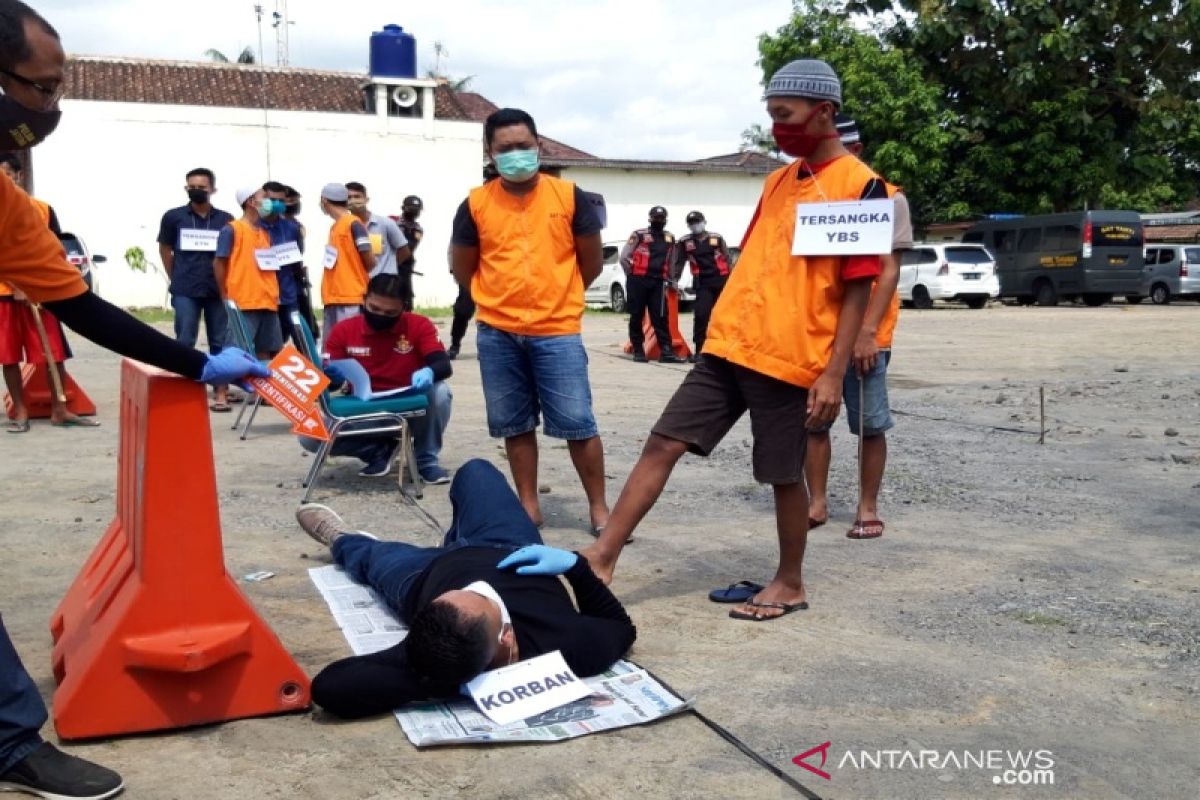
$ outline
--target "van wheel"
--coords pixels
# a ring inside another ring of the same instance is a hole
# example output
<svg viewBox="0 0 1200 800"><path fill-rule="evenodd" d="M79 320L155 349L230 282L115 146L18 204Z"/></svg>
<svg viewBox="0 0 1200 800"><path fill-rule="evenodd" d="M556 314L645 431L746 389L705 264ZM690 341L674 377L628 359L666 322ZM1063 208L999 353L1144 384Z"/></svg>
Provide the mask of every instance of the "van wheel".
<svg viewBox="0 0 1200 800"><path fill-rule="evenodd" d="M918 285L913 288L912 293L912 304L915 309L927 310L932 308L933 302L926 287Z"/></svg>
<svg viewBox="0 0 1200 800"><path fill-rule="evenodd" d="M1157 283L1151 288L1150 297L1153 303L1159 305L1165 305L1171 303L1171 295L1167 286L1161 283Z"/></svg>
<svg viewBox="0 0 1200 800"><path fill-rule="evenodd" d="M627 302L625 293L621 286L615 284L611 290L611 300L612 310L616 313L625 313L627 310Z"/></svg>
<svg viewBox="0 0 1200 800"><path fill-rule="evenodd" d="M1058 304L1058 295L1052 283L1046 279L1042 279L1035 283L1034 289L1036 298L1036 305L1043 307L1052 307Z"/></svg>
<svg viewBox="0 0 1200 800"><path fill-rule="evenodd" d="M1092 307L1098 307L1104 305L1112 300L1112 295L1100 293L1086 293L1082 295L1082 300L1085 306Z"/></svg>
<svg viewBox="0 0 1200 800"><path fill-rule="evenodd" d="M1145 298L1139 295L1128 295L1124 298L1128 304L1138 304L1142 302Z"/></svg>
<svg viewBox="0 0 1200 800"><path fill-rule="evenodd" d="M971 309L982 309L986 306L988 298L986 297L972 297L967 299L963 302Z"/></svg>

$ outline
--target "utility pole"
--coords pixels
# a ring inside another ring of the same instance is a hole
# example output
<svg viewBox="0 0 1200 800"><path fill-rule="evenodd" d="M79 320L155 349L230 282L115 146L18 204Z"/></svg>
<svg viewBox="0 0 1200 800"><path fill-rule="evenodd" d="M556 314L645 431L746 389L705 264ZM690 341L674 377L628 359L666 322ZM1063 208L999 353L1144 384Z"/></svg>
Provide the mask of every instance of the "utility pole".
<svg viewBox="0 0 1200 800"><path fill-rule="evenodd" d="M287 0L276 0L276 9L273 13L273 26L276 32L276 58L278 66L287 66L289 62L289 33L288 26L293 24L288 17L288 5Z"/></svg>
<svg viewBox="0 0 1200 800"><path fill-rule="evenodd" d="M263 39L262 24L263 8L261 4L255 4L254 7L258 30L258 65L264 65L264 56Z"/></svg>

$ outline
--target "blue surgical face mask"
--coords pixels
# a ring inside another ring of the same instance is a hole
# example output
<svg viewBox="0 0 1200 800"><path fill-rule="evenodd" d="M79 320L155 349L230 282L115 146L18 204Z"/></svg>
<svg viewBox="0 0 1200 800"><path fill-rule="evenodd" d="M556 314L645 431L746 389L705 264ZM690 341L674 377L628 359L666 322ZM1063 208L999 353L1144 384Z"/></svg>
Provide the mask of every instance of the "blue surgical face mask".
<svg viewBox="0 0 1200 800"><path fill-rule="evenodd" d="M287 207L285 201L278 199L272 199L272 213L276 215L283 215Z"/></svg>
<svg viewBox="0 0 1200 800"><path fill-rule="evenodd" d="M257 207L260 215L264 217L272 215L274 212L274 202L269 198L263 198L259 202Z"/></svg>
<svg viewBox="0 0 1200 800"><path fill-rule="evenodd" d="M526 150L515 150L495 155L494 159L497 169L501 176L510 181L520 183L528 180L537 174L539 163L539 155L537 149L528 149Z"/></svg>

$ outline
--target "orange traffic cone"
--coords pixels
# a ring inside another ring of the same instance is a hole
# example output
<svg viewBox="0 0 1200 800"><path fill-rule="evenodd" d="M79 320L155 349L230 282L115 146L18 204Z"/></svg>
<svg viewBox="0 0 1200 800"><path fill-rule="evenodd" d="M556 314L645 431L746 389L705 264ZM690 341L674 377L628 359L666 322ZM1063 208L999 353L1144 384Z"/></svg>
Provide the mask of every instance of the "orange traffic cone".
<svg viewBox="0 0 1200 800"><path fill-rule="evenodd" d="M668 330L671 334L674 353L681 358L688 358L692 352L679 330L679 297L678 290L669 287L665 292L665 304ZM660 357L661 350L651 322L649 310L644 313L643 322L644 343L643 348L648 359L654 360ZM623 352L629 354L633 352L632 342L627 341L623 347Z"/></svg>
<svg viewBox="0 0 1200 800"><path fill-rule="evenodd" d="M52 389L47 363L32 364L27 363L22 366L22 382L24 401L30 418L49 418L51 414ZM64 368L62 372L64 393L66 397L68 411L80 416L92 416L96 414L96 406ZM15 418L15 409L11 396L5 393L5 409L9 419Z"/></svg>
<svg viewBox="0 0 1200 800"><path fill-rule="evenodd" d="M186 726L305 709L310 703L309 680L225 571L205 390L201 384L127 360L122 364L121 429L116 516L51 619L53 673L58 683L53 705L55 729L63 739L89 738Z"/></svg>

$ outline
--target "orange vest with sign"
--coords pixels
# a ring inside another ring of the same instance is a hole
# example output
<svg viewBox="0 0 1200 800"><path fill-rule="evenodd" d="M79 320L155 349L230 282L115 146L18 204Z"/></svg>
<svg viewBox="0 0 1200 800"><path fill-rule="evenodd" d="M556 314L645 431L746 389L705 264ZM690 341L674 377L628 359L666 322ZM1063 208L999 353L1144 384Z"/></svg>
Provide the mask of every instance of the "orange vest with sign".
<svg viewBox="0 0 1200 800"><path fill-rule="evenodd" d="M279 297L278 280L274 271L260 269L254 251L270 248L270 239L267 231L242 219L238 219L229 223L234 232L233 246L227 264L225 289L228 298L234 301L242 311L261 310L277 310Z"/></svg>
<svg viewBox="0 0 1200 800"><path fill-rule="evenodd" d="M630 257L631 270L630 274L634 276L647 276L658 279L667 280L671 277L671 269L674 262L675 244L674 236L669 231L663 233L667 247L661 270L661 274L649 275L651 254L650 249L655 240L650 229L639 229L632 234L631 239L636 239L637 243Z"/></svg>
<svg viewBox="0 0 1200 800"><path fill-rule="evenodd" d="M748 234L739 260L714 308L703 351L777 379L808 389L828 365L843 296L841 272L843 256L791 256L797 204L857 200L876 174L854 156L845 155L825 165L815 177L798 178L801 161L776 170L766 180L754 226Z"/></svg>
<svg viewBox="0 0 1200 800"><path fill-rule="evenodd" d="M876 332L876 342L878 347L882 349L890 349L892 345L894 334L898 321L900 306L900 297L897 289L884 315L881 319ZM894 197L900 188L888 183L887 188L889 197ZM873 284L872 291L872 297L876 288Z"/></svg>
<svg viewBox="0 0 1200 800"><path fill-rule="evenodd" d="M41 218L43 223L48 227L50 223L50 208L49 204L37 198L29 197L29 199ZM8 283L0 282L0 297L6 297L11 296L15 293L13 289Z"/></svg>
<svg viewBox="0 0 1200 800"><path fill-rule="evenodd" d="M519 335L559 335L580 333L584 302L584 288L577 258L572 226L575 212L575 184L541 173L534 189L522 197L506 192L500 180L493 180L471 191L467 204L479 235L479 264L471 283L472 296L476 304L478 320L503 331Z"/></svg>
<svg viewBox="0 0 1200 800"><path fill-rule="evenodd" d="M336 249L337 261L331 269L325 269L322 280L322 300L324 305L358 305L363 302L369 278L353 236L352 227L357 218L353 214L347 213L331 225L328 245Z"/></svg>

